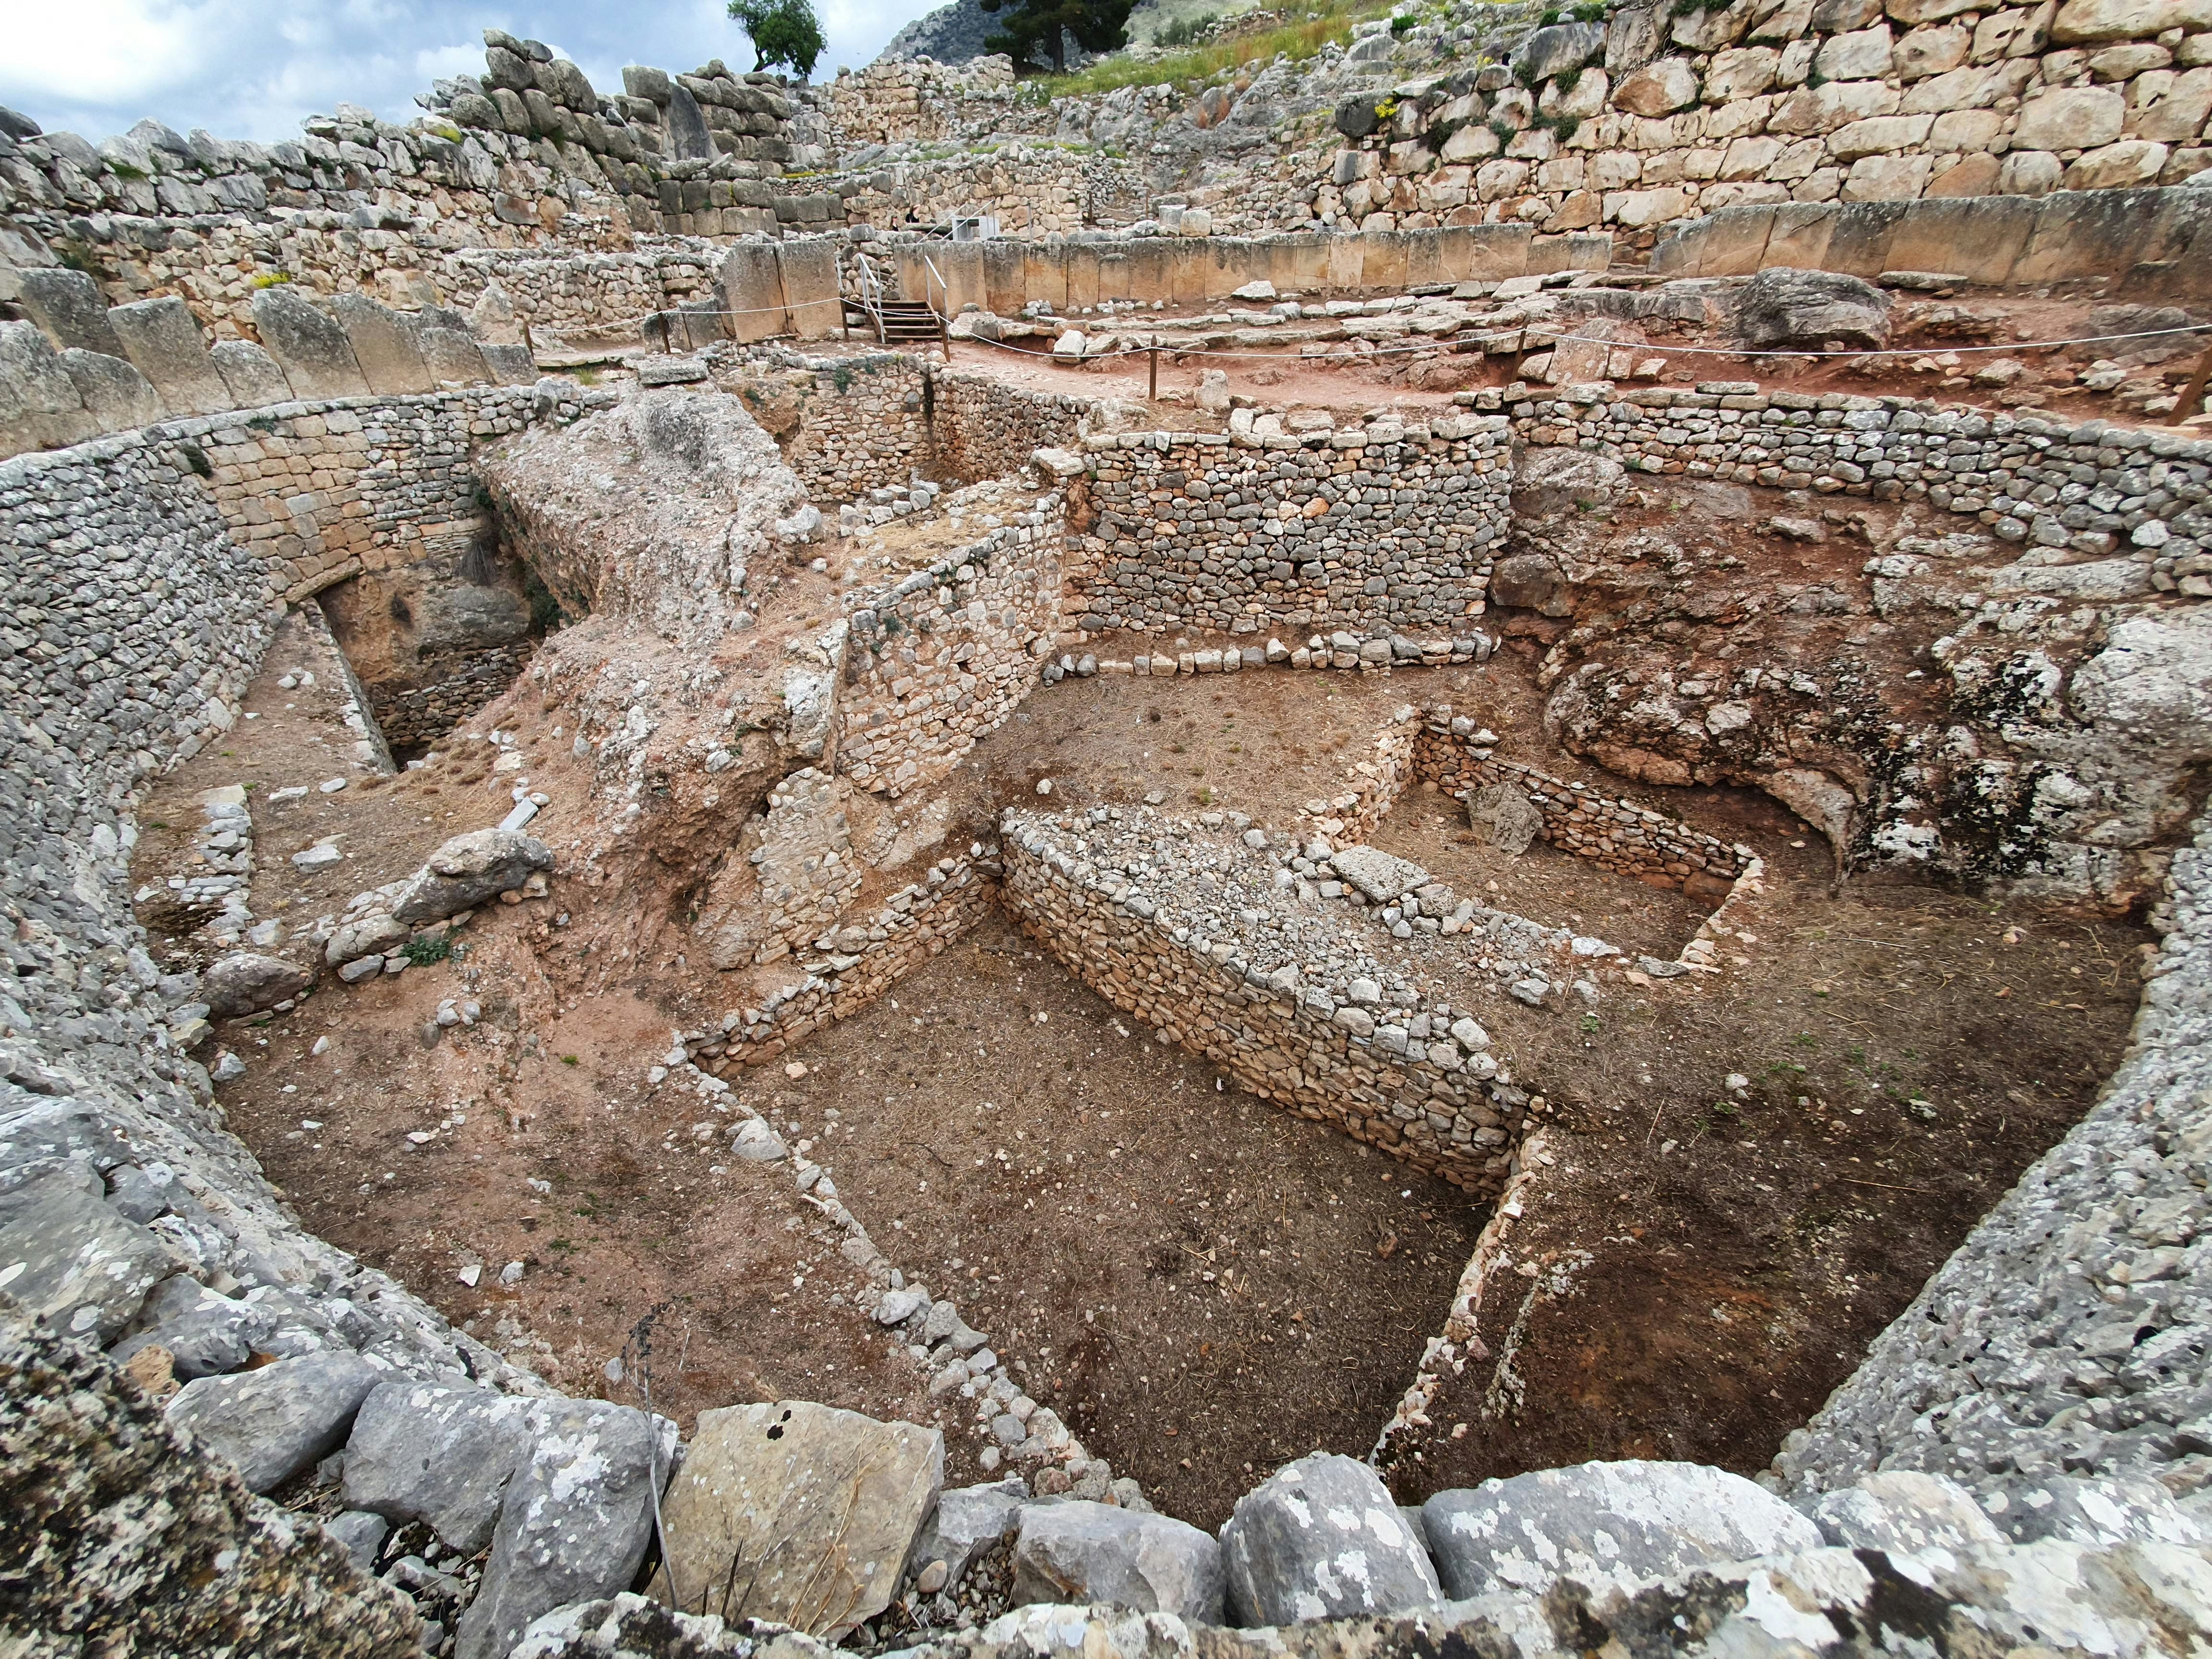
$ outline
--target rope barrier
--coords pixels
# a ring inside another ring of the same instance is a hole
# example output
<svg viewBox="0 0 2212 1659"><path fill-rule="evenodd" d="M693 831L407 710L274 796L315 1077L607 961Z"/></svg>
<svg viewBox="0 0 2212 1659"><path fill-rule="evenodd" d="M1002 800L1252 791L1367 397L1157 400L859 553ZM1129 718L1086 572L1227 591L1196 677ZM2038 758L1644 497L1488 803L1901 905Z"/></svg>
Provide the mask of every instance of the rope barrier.
<svg viewBox="0 0 2212 1659"><path fill-rule="evenodd" d="M1862 359L1987 352L2024 352L2212 332L2212 323L2059 339L2018 343L1827 350L1723 348L1620 340L1551 331L1540 326L1534 331L1549 335L1553 343L1585 343L1633 351L1741 358ZM818 306L844 306L846 298L804 300L776 307L705 310L665 308L605 324L602 327L659 322L665 319L785 314ZM1123 347L1111 351L1085 355L1079 361L1091 363L1162 350L1177 356L1281 362L1286 355L1282 351L1234 350L1175 343ZM1300 362L1348 361L1443 349L1449 342L1431 338L1417 343L1374 347L1370 350L1301 354L1294 360ZM973 334L958 337L1017 355L1050 358L1059 355ZM951 320L933 314L933 319L946 325Z"/></svg>

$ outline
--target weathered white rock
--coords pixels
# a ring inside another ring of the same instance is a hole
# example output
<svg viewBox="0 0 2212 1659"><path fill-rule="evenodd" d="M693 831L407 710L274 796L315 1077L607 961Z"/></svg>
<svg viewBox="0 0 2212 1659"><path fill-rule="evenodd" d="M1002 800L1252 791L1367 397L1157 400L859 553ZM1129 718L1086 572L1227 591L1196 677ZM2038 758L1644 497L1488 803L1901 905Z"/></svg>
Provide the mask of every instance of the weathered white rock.
<svg viewBox="0 0 2212 1659"><path fill-rule="evenodd" d="M454 1650L456 1659L502 1659L532 1620L559 1605L616 1594L635 1577L653 1529L652 1472L666 1473L675 1443L673 1423L595 1400L541 1400L532 1402L525 1419L532 1446L512 1475L477 1595L459 1621Z"/></svg>
<svg viewBox="0 0 2212 1659"><path fill-rule="evenodd" d="M664 1500L668 1559L650 1586L652 1595L687 1607L715 1613L775 1620L833 1641L888 1607L923 1523L939 1500L943 1473L943 1440L939 1431L905 1423L885 1423L810 1402L784 1401L702 1411L684 1463ZM738 1595L731 1594L732 1560L738 1563Z"/></svg>
<svg viewBox="0 0 2212 1659"><path fill-rule="evenodd" d="M1818 1527L1794 1508L1747 1479L1705 1466L1681 1462L1601 1462L1484 1482L1480 1487L1439 1492L1423 1505L1427 1534L1443 1589L1456 1600L1510 1589L1540 1595L1562 1577L1572 1577L1592 1591L1708 1564L1815 1548L1822 1542Z"/></svg>
<svg viewBox="0 0 2212 1659"><path fill-rule="evenodd" d="M390 1373L354 1352L308 1353L248 1371L193 1380L170 1401L167 1413L172 1425L190 1430L198 1443L235 1465L246 1486L265 1494L343 1444L360 1403Z"/></svg>
<svg viewBox="0 0 2212 1659"><path fill-rule="evenodd" d="M1371 1467L1346 1455L1316 1453L1286 1465L1239 1500L1221 1535L1229 1616L1243 1626L1279 1626L1298 1620L1352 1616L1393 1616L1429 1611L1442 1600L1436 1570Z"/></svg>
<svg viewBox="0 0 2212 1659"><path fill-rule="evenodd" d="M471 1555L490 1542L509 1480L531 1443L526 1417L532 1401L479 1388L443 1388L420 1382L386 1382L364 1400L347 1443L343 1482L344 1501L355 1509L373 1511L390 1522L425 1521L449 1548Z"/></svg>
<svg viewBox="0 0 2212 1659"><path fill-rule="evenodd" d="M1188 1620L1218 1623L1223 1612L1222 1550L1213 1539L1193 1526L1163 1516L1083 1500L1029 1506L1021 1510L1014 1554L1014 1603L1105 1603L1146 1613L1168 1613Z"/></svg>

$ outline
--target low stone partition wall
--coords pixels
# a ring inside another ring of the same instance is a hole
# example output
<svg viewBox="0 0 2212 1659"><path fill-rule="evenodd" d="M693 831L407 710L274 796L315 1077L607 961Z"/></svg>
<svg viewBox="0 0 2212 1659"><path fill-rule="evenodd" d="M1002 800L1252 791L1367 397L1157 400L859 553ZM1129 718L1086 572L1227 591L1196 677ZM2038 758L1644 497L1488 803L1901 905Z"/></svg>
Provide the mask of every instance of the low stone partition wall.
<svg viewBox="0 0 2212 1659"><path fill-rule="evenodd" d="M1200 433L1138 432L1086 438L1087 478L1071 492L1068 616L1085 633L1194 628L1241 635L1274 626L1323 629L1376 627L1450 635L1482 613L1491 552L1504 539L1510 520L1510 429L1503 416L1446 416L1425 425L1378 420L1363 428L1260 439Z"/></svg>
<svg viewBox="0 0 2212 1659"><path fill-rule="evenodd" d="M981 737L1000 725L1036 685L1041 659L1048 653L1060 602L1065 495L1053 487L1009 521L884 590L845 596L850 623L844 680L838 695L837 769L861 787L896 798L947 774Z"/></svg>
<svg viewBox="0 0 2212 1659"><path fill-rule="evenodd" d="M774 1059L817 1030L859 1011L980 922L997 896L995 848L981 844L975 853L940 860L920 879L890 893L878 910L811 940L811 949L796 953L804 977L780 988L757 1005L728 1012L718 1030L683 1033L680 1042L689 1059L716 1076Z"/></svg>
<svg viewBox="0 0 2212 1659"><path fill-rule="evenodd" d="M1732 846L1667 816L1521 763L1498 759L1472 718L1451 715L1448 708L1431 712L1421 724L1413 747L1413 770L1419 778L1435 782L1442 793L1463 801L1478 788L1502 783L1516 787L1543 821L1539 835L1546 842L1616 872L1651 884L1680 887L1700 878L1730 884L1746 870L1752 858L1747 848Z"/></svg>
<svg viewBox="0 0 2212 1659"><path fill-rule="evenodd" d="M1001 824L1006 902L1028 930L1067 969L1120 1009L1220 1066L1248 1090L1480 1194L1500 1191L1522 1128L1527 1099L1489 1053L1490 1037L1466 1010L1419 988L1367 947L1365 924L1346 910L1280 898L1276 873L1288 875L1289 842L1267 852L1269 836L1235 814L1223 820L1226 833L1152 814L1100 807L1077 817L1010 810Z"/></svg>
<svg viewBox="0 0 2212 1659"><path fill-rule="evenodd" d="M2108 599L2174 588L2208 595L2203 560L2212 547L2212 441L2029 415L1989 414L1903 398L1765 392L1755 382L1716 382L1692 391L1668 388L1617 392L1608 385L1575 386L1512 404L1513 432L1528 447L1577 450L1634 471L1928 503L1980 520L1998 538L2100 562L2021 569L2009 577L2026 590Z"/></svg>

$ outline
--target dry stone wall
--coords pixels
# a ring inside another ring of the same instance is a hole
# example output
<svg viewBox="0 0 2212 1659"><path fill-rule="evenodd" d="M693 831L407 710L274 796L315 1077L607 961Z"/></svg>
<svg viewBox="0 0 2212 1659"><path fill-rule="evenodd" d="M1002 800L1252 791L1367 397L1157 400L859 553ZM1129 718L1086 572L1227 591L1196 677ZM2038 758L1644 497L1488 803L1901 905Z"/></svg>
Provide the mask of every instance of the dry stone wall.
<svg viewBox="0 0 2212 1659"><path fill-rule="evenodd" d="M2112 600L2160 592L2212 595L2212 442L2094 421L2077 424L2032 415L1989 414L1903 398L1765 392L1755 382L1712 382L1698 386L1618 392L1606 385L1580 386L1512 402L1514 433L1530 449L1571 449L1591 459L1583 485L1602 490L1627 473L1717 479L1784 489L1918 501L1977 520L2000 539L2045 551L2008 576L2021 593Z"/></svg>
<svg viewBox="0 0 2212 1659"><path fill-rule="evenodd" d="M1266 855L1271 836L1233 813L1212 827L1100 807L1077 817L1010 811L1001 826L1006 902L1030 931L1077 976L1124 1011L1221 1066L1252 1092L1373 1145L1469 1190L1494 1194L1509 1176L1527 1101L1486 1051L1491 1039L1465 1008L1420 990L1370 948L1358 921L1281 896L1291 848L1281 843L1282 864Z"/></svg>
<svg viewBox="0 0 2212 1659"><path fill-rule="evenodd" d="M945 776L982 736L1000 726L1034 687L1054 629L1060 597L1065 500L1054 488L1035 498L1033 507L939 561L875 593L847 596L851 627L845 683L839 694L838 769L862 787L896 797Z"/></svg>
<svg viewBox="0 0 2212 1659"><path fill-rule="evenodd" d="M997 894L995 848L979 844L973 852L941 858L919 879L890 892L880 907L803 942L795 959L802 973L756 1003L728 1012L718 1030L684 1033L681 1043L692 1060L719 1077L733 1069L767 1062L821 1027L857 1012L981 921Z"/></svg>
<svg viewBox="0 0 2212 1659"><path fill-rule="evenodd" d="M1208 434L1138 433L1086 439L1088 476L1073 504L1068 613L1085 633L1195 628L1243 635L1274 626L1370 629L1447 635L1465 632L1482 612L1489 558L1507 530L1508 430L1501 416L1464 416L1408 425L1380 419L1363 428L1243 441Z"/></svg>
<svg viewBox="0 0 2212 1659"><path fill-rule="evenodd" d="M1413 771L1449 795L1462 799L1484 786L1504 783L1518 790L1542 819L1542 840L1620 873L1678 887L1697 877L1732 883L1751 861L1745 852L1662 814L1517 763L1500 759L1472 717L1446 714L1426 719L1414 745Z"/></svg>

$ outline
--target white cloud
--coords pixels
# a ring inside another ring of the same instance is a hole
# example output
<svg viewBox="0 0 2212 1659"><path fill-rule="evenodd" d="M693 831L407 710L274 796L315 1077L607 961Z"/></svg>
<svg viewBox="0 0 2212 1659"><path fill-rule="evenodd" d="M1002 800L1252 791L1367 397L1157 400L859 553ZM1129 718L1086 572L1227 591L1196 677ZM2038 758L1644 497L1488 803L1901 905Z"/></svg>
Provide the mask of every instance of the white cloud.
<svg viewBox="0 0 2212 1659"><path fill-rule="evenodd" d="M586 0L537 0L529 7L430 0L9 0L5 46L0 48L0 100L52 129L72 129L95 141L150 115L182 131L202 126L222 137L272 140L297 137L300 119L350 100L398 122L417 113L411 98L437 77L482 70L479 31L487 25L545 40L572 56L602 93L620 92L622 66L642 63L685 71L718 56L738 71L751 66L750 46L719 0L640 0L614 9ZM867 62L904 21L928 7L926 0L817 0L829 41L817 77Z"/></svg>

